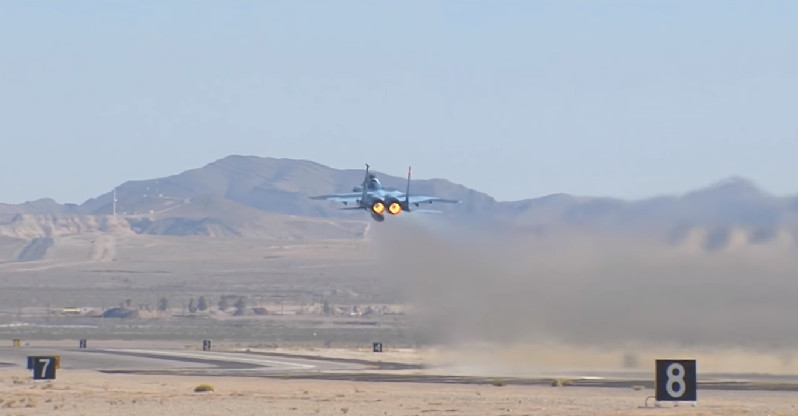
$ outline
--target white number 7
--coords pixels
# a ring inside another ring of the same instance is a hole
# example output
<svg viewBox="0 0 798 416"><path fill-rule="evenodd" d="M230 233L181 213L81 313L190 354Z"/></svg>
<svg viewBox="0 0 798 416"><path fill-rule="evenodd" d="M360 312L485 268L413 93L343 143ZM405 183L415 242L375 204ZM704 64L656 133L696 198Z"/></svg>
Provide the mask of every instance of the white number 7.
<svg viewBox="0 0 798 416"><path fill-rule="evenodd" d="M48 366L51 364L51 359L45 359L42 368L41 377L44 378L46 377L47 371Z"/></svg>

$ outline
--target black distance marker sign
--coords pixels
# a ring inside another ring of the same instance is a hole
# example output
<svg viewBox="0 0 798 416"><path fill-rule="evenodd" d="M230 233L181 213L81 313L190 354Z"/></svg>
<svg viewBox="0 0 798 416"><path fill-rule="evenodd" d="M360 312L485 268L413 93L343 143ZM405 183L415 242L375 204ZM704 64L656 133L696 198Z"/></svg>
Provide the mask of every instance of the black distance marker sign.
<svg viewBox="0 0 798 416"><path fill-rule="evenodd" d="M656 385L656 401L697 401L697 383L696 360L678 360L658 359L656 362L656 373L655 377Z"/></svg>
<svg viewBox="0 0 798 416"><path fill-rule="evenodd" d="M35 357L28 357L29 366L32 366L33 376L33 380L51 380L56 378L56 357L48 356L39 356Z"/></svg>

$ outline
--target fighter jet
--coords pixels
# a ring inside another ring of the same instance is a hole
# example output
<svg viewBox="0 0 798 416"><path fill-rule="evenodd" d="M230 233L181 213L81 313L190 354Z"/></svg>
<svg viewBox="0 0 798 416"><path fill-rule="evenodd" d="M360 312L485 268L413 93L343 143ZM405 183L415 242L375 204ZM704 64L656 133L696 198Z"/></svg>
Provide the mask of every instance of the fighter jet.
<svg viewBox="0 0 798 416"><path fill-rule="evenodd" d="M422 203L431 203L435 202L448 203L461 203L461 201L432 196L410 195L411 167L408 168L407 185L406 192L384 188L374 174L369 174L369 165L366 164L365 178L362 184L353 188L353 192L349 193L323 195L309 197L315 200L325 200L341 202L346 205L352 202L353 206L340 209L358 210L363 209L369 212L374 220L380 222L384 221L386 211L395 216L403 211L411 212L411 205L417 207Z"/></svg>

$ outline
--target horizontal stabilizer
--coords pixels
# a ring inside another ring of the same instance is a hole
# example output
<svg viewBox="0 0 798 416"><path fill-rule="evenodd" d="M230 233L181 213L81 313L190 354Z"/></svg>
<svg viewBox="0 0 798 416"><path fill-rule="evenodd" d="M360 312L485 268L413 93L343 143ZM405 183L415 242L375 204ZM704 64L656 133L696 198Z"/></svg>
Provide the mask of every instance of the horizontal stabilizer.
<svg viewBox="0 0 798 416"><path fill-rule="evenodd" d="M420 209L416 209L411 211L410 212L414 214L417 213L436 214L442 214L443 212L444 211L434 210Z"/></svg>

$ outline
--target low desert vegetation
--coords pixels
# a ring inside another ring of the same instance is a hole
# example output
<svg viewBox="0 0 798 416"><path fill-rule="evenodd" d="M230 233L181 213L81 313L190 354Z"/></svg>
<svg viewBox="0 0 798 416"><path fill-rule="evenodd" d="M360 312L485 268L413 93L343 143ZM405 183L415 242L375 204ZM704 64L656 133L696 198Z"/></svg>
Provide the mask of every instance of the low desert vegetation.
<svg viewBox="0 0 798 416"><path fill-rule="evenodd" d="M501 387L506 385L506 384L505 380L501 379L492 379L490 383L492 386Z"/></svg>
<svg viewBox="0 0 798 416"><path fill-rule="evenodd" d="M1 404L3 408L33 408L37 406L39 401L34 397L24 397L18 400L14 399L7 400Z"/></svg>
<svg viewBox="0 0 798 416"><path fill-rule="evenodd" d="M213 386L209 384L200 384L194 388L194 392L200 393L201 392L213 392L214 390Z"/></svg>
<svg viewBox="0 0 798 416"><path fill-rule="evenodd" d="M568 379L554 379L552 383L553 388L554 387L558 387L569 386L573 384L572 380Z"/></svg>

